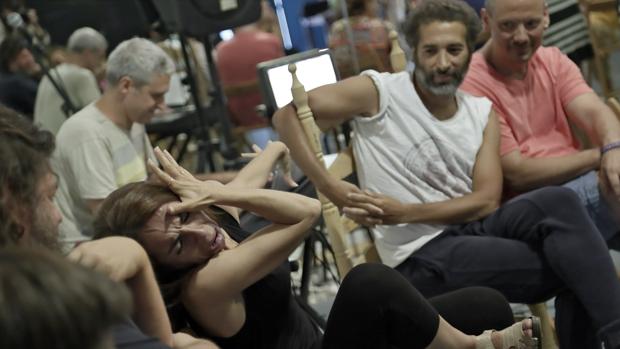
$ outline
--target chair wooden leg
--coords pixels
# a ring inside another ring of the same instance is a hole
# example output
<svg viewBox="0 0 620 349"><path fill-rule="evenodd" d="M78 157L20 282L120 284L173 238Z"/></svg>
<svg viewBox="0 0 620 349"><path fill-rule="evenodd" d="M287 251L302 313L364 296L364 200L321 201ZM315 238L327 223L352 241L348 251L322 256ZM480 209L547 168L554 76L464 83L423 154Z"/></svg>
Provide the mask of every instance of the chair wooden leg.
<svg viewBox="0 0 620 349"><path fill-rule="evenodd" d="M607 98L611 97L613 88L610 80L608 64L606 55L602 55L598 54L600 55L595 55L594 60L593 58L596 71L597 78L601 86L602 91L604 96Z"/></svg>
<svg viewBox="0 0 620 349"><path fill-rule="evenodd" d="M540 318L541 320L543 338L542 343L542 349L556 349L558 348L556 339L555 330L553 325L553 321L550 316L547 309L546 305L542 303L528 305L532 314Z"/></svg>

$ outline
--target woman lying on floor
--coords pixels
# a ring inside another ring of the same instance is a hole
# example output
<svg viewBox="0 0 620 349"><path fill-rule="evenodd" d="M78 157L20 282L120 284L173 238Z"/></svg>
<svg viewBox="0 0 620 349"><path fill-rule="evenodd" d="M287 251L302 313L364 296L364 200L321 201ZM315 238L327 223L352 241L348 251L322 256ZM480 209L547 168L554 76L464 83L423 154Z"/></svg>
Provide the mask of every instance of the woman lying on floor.
<svg viewBox="0 0 620 349"><path fill-rule="evenodd" d="M477 288L463 290L439 297L432 306L398 272L379 264L366 264L354 268L343 281L323 332L313 323L311 318L296 302L292 293L287 257L307 236L320 213L320 205L317 200L292 193L262 189L274 164L289 151L280 141L271 144L243 169L235 180L226 185L211 181L200 182L176 163L170 154L156 149L155 153L164 170L148 164L162 183L136 183L127 185L112 193L101 206L95 224L96 236L124 235L137 240L145 249L152 259L175 329L187 327L199 335L213 339L222 349L239 348L299 349L322 348L463 348L490 349L539 348L540 325L537 319L527 319L499 332L488 331L479 336L467 335L453 327L437 313L434 304L448 320L467 324L480 334L484 328L501 328L512 323L510 309L504 298L492 290ZM273 224L252 234L240 228L238 218L239 210L247 210L270 220Z"/></svg>

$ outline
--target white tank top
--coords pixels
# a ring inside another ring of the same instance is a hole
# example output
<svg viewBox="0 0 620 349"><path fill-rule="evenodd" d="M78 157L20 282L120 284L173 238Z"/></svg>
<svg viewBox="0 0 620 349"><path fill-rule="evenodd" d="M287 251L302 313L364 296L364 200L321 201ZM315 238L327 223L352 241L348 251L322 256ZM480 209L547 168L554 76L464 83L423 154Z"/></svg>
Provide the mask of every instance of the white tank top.
<svg viewBox="0 0 620 349"><path fill-rule="evenodd" d="M452 118L442 121L435 118L426 108L419 97L407 72L392 74L367 71L363 75L371 77L378 91L380 104L378 114L371 117L357 117L352 122L355 133L353 148L361 188L387 195L406 203L432 203L460 197L472 192L472 179L476 156L481 145L492 104L488 99L471 96L459 90L456 95L459 110ZM383 263L392 267L397 266L415 251L442 231L446 226L426 224L377 225L373 230L376 245Z"/></svg>

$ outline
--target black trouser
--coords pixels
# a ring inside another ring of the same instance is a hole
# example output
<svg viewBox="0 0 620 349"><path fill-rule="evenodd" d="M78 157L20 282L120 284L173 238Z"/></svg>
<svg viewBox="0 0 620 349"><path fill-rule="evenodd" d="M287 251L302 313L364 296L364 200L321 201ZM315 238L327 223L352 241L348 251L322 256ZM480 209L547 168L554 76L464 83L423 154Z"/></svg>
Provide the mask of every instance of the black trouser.
<svg viewBox="0 0 620 349"><path fill-rule="evenodd" d="M451 324L469 334L479 334L486 329L495 328L500 329L513 324L512 312L506 299L498 292L488 288L474 287L452 292L434 298L427 301L409 282L393 269L381 264L363 264L350 271L341 285L328 318L323 340L323 349L349 348L364 349L394 349L405 348L409 349L424 348L429 345L437 333L439 322L438 313Z"/></svg>
<svg viewBox="0 0 620 349"><path fill-rule="evenodd" d="M595 342L605 341L607 349L620 349L620 284L605 243L576 195L569 189L558 187L548 187L521 195L508 202L486 218L479 221L458 226L450 226L440 235L422 247L396 268L427 297L468 286L485 286L495 288L504 294L510 302L536 303L556 295L556 319L560 348L565 349L573 348L578 349L601 347Z"/></svg>

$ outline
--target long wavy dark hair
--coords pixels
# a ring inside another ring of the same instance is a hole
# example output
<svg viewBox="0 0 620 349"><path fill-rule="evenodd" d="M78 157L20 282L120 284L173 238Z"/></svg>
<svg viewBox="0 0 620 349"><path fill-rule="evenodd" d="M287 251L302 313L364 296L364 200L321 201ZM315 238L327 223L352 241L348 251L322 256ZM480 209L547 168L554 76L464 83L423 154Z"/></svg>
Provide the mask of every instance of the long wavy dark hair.
<svg viewBox="0 0 620 349"><path fill-rule="evenodd" d="M131 238L142 244L140 233L145 226L147 222L162 205L179 200L178 196L168 189L160 185L148 182L138 182L128 184L112 192L101 204L94 221L95 239L112 236L123 236ZM187 277L192 273L196 266L180 269L161 264L151 257L151 261L163 296L167 304L173 304L178 302L182 286ZM206 210L208 215L217 221L217 217L210 210Z"/></svg>
<svg viewBox="0 0 620 349"><path fill-rule="evenodd" d="M460 0L424 0L413 9L408 18L404 27L404 32L408 43L412 49L416 49L420 39L420 28L424 25L437 21L442 22L461 22L466 28L466 42L471 55L474 51L477 38L482 28L480 20L478 16L473 9L467 2Z"/></svg>

